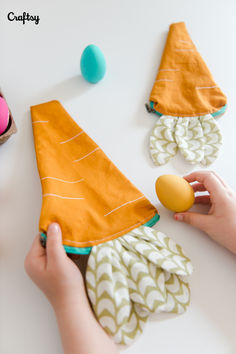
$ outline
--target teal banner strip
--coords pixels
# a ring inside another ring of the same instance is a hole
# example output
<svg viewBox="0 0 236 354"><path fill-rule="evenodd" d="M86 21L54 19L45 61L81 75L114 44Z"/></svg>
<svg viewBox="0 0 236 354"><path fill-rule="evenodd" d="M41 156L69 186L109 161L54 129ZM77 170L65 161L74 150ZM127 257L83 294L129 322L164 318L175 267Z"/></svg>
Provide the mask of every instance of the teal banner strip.
<svg viewBox="0 0 236 354"><path fill-rule="evenodd" d="M67 245L63 245L65 250L67 253L76 254L84 254L82 255L90 254L92 247L86 247L82 248L69 246ZM41 237L46 241L47 237L44 233L41 233Z"/></svg>

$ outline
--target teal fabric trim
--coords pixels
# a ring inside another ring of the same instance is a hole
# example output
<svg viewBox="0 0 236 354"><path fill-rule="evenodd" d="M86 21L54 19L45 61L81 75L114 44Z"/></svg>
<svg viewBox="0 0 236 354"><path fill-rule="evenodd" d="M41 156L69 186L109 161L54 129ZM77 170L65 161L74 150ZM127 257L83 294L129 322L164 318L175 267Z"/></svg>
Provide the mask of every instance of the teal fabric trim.
<svg viewBox="0 0 236 354"><path fill-rule="evenodd" d="M64 249L65 249L66 253L75 254L79 254L86 255L91 253L92 247L82 247L84 248L70 246L66 245L63 245ZM152 227L152 226L156 224L156 222L160 219L160 215L159 214L155 214L149 221L144 224L144 226ZM45 242L47 238L47 237L45 233L41 233L41 237Z"/></svg>
<svg viewBox="0 0 236 354"><path fill-rule="evenodd" d="M223 114L224 113L225 113L227 106L227 104L225 105L219 110L218 111L211 114L214 117L216 117ZM150 101L150 104L151 110L152 108L159 117L163 115L162 114L154 109L154 102L152 101Z"/></svg>
<svg viewBox="0 0 236 354"><path fill-rule="evenodd" d="M159 221L160 217L160 216L159 214L155 214L154 217L152 217L149 221L144 224L144 226L152 227L153 226Z"/></svg>
<svg viewBox="0 0 236 354"><path fill-rule="evenodd" d="M152 101L150 101L150 105L151 109L153 109L158 116L161 117L162 115L162 114L154 109L154 102Z"/></svg>
<svg viewBox="0 0 236 354"><path fill-rule="evenodd" d="M86 247L82 248L69 246L67 245L63 245L66 252L66 253L77 254L84 254L82 255L90 254L92 247ZM45 240L47 239L47 236L43 233L41 233L41 237Z"/></svg>
<svg viewBox="0 0 236 354"><path fill-rule="evenodd" d="M76 254L80 254L85 255L90 254L90 253L92 249L92 247L89 247L79 248L66 245L64 245L64 248L67 253Z"/></svg>
<svg viewBox="0 0 236 354"><path fill-rule="evenodd" d="M225 105L219 110L218 111L211 114L213 117L216 117L224 113L225 113L227 106L227 104Z"/></svg>

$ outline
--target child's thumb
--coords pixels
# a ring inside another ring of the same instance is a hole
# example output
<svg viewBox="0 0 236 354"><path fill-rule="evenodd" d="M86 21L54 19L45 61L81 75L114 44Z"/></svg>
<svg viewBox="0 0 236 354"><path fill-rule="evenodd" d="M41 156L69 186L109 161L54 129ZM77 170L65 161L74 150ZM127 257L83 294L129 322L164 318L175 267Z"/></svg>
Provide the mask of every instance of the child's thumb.
<svg viewBox="0 0 236 354"><path fill-rule="evenodd" d="M65 255L65 252L62 243L62 233L59 224L55 223L51 223L48 227L47 231L47 235L46 250L48 259L56 259L62 256L63 255Z"/></svg>
<svg viewBox="0 0 236 354"><path fill-rule="evenodd" d="M175 220L179 221L184 222L202 230L205 231L209 222L209 215L200 214L198 213L189 212L185 212L183 213L176 213L174 216Z"/></svg>

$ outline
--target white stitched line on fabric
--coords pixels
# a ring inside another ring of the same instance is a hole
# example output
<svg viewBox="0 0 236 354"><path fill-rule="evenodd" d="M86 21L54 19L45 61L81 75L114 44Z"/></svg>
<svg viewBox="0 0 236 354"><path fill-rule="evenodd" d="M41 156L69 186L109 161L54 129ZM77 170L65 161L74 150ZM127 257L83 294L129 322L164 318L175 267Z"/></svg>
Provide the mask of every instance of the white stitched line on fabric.
<svg viewBox="0 0 236 354"><path fill-rule="evenodd" d="M201 87L196 87L197 90L204 89L218 88L218 87L216 84L215 86L211 86Z"/></svg>
<svg viewBox="0 0 236 354"><path fill-rule="evenodd" d="M192 42L191 41L181 40L180 38L179 42L180 42L188 44L192 44Z"/></svg>
<svg viewBox="0 0 236 354"><path fill-rule="evenodd" d="M165 81L169 82L170 80L172 82L174 80L168 79L159 79L157 80L156 81L156 82Z"/></svg>
<svg viewBox="0 0 236 354"><path fill-rule="evenodd" d="M95 149L86 155L79 159L73 161L73 162L77 162L81 160L82 160L90 155L96 151L99 150L99 147Z"/></svg>
<svg viewBox="0 0 236 354"><path fill-rule="evenodd" d="M186 48L178 49L176 47L175 51L195 51L195 49Z"/></svg>
<svg viewBox="0 0 236 354"><path fill-rule="evenodd" d="M65 141L60 142L60 144L63 144L68 142L74 139L84 133L84 131L81 131L81 132L77 134L69 139Z"/></svg>
<svg viewBox="0 0 236 354"><path fill-rule="evenodd" d="M77 197L79 198L75 197L69 197L61 196L56 194L50 193L45 193L47 194L43 194L43 197L49 196L56 197L63 199L67 199L80 200L84 199L85 198Z"/></svg>
<svg viewBox="0 0 236 354"><path fill-rule="evenodd" d="M39 123L48 123L48 121L32 121L32 124Z"/></svg>
<svg viewBox="0 0 236 354"><path fill-rule="evenodd" d="M144 196L142 196L134 200L130 201L127 202L112 210L108 213L103 216L106 216L110 214L124 206L132 203L140 199L144 198Z"/></svg>
<svg viewBox="0 0 236 354"><path fill-rule="evenodd" d="M89 243L92 244L93 242L100 241L104 241L108 239L110 239L110 237L112 237L121 233L125 232L127 230L131 230L129 229L136 227L134 226L142 225L143 222L147 220L149 220L155 215L156 215L156 211L154 215L154 213L150 214L149 216L137 223L129 227L118 232L108 236L102 239L95 240L91 241L81 241L81 242L65 239L64 241L77 244L85 244Z"/></svg>
<svg viewBox="0 0 236 354"><path fill-rule="evenodd" d="M62 182L71 184L78 183L84 181L84 179L82 179L75 181L68 181L53 177L45 177L41 178L41 180L50 179L56 180Z"/></svg>
<svg viewBox="0 0 236 354"><path fill-rule="evenodd" d="M178 69L160 69L159 72L170 71L181 71Z"/></svg>

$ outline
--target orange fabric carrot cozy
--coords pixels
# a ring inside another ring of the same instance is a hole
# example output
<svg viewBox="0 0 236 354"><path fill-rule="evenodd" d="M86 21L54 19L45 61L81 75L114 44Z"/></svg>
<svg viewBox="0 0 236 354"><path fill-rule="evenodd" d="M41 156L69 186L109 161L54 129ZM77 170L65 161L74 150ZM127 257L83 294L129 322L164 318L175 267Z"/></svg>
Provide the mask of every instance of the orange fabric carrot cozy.
<svg viewBox="0 0 236 354"><path fill-rule="evenodd" d="M91 246L114 239L147 222L157 214L157 210L146 198L116 167L93 140L81 129L69 115L57 100L31 107L33 129L37 161L42 187L42 208L39 226L40 231L45 233L49 224L54 221L60 223L63 234L63 244L75 248L82 248Z"/></svg>
<svg viewBox="0 0 236 354"><path fill-rule="evenodd" d="M197 50L188 33L184 22L171 24L169 30L164 51L155 81L150 96L150 107L147 106L148 110L154 112L160 117L152 132L150 140L150 150L153 161L156 165L161 165L167 163L176 153L178 148L185 159L191 163L201 163L205 165L209 165L214 161L218 154L222 141L221 133L215 121L214 117L225 112L227 102L226 97L214 80L208 68Z"/></svg>
<svg viewBox="0 0 236 354"><path fill-rule="evenodd" d="M42 186L42 207L39 228L45 238L48 225L52 222L58 222L62 228L64 249L69 253L89 254L86 272L86 287L96 317L107 333L119 344L131 344L143 330L150 313L168 312L181 313L187 309L190 299L190 290L185 277L192 273L192 264L180 247L160 231L154 230L150 228L159 218L156 209L145 197L115 166L94 141L76 124L58 101L53 101L31 107L33 131L38 168Z"/></svg>

